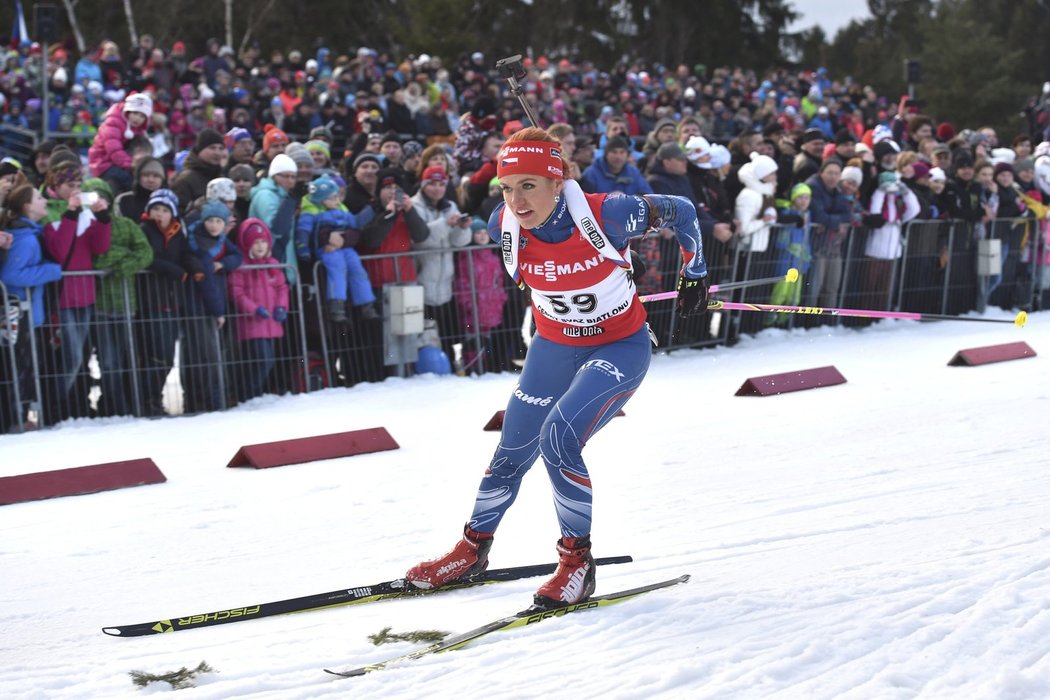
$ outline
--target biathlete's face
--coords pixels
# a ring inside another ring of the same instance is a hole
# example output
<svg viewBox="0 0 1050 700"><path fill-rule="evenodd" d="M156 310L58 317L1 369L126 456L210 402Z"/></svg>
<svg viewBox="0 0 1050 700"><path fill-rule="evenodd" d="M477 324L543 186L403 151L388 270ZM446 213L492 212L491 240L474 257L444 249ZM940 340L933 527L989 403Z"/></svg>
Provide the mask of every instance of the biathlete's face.
<svg viewBox="0 0 1050 700"><path fill-rule="evenodd" d="M506 175L499 178L504 200L508 209L515 215L522 227L529 229L534 228L544 223L554 210L556 203L556 197L560 194L564 181L528 174Z"/></svg>

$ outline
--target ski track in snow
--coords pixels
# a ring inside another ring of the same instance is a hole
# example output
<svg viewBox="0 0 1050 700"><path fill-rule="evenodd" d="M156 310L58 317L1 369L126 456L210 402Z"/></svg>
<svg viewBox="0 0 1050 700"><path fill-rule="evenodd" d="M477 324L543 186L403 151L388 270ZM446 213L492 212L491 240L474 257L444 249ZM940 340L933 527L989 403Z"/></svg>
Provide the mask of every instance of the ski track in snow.
<svg viewBox="0 0 1050 700"><path fill-rule="evenodd" d="M512 392L514 377L425 377L292 397L267 397L223 414L164 421L73 422L56 431L0 438L0 476L150 456L168 477L166 484L0 507L0 697L15 699L139 698L170 693L164 683L137 690L126 675L132 670L161 673L207 661L215 670L178 698L357 698L470 697L735 698L1024 700L1050 697L1050 452L1045 427L1050 394L1050 314L1033 314L1026 329L979 323L885 323L863 330L773 331L729 349L658 356L638 396L586 448L595 488L595 556L634 555L635 563L599 568L599 594L690 573L692 581L613 606L487 637L462 650L429 657L356 679L338 679L320 671L381 661L417 647L405 642L374 647L366 637L384 628L460 632L527 606L540 579L516 581L424 598L355 606L141 638L108 638L100 627L210 611L378 582L453 544L498 436L480 429ZM385 425L401 450L267 470L224 468L242 444ZM547 478L538 464L501 528L491 555L495 567L552 561L557 529ZM732 396L746 378L831 364L848 379L844 385L766 398ZM1018 340L1030 343L1039 357L976 368L946 367L955 350Z"/></svg>

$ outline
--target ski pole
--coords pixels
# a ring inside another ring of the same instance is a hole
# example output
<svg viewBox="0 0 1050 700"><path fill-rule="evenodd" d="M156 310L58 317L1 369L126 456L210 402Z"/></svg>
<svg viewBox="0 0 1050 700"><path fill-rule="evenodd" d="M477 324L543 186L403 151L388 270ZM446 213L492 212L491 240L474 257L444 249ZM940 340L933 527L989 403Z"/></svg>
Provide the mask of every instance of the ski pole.
<svg viewBox="0 0 1050 700"><path fill-rule="evenodd" d="M730 302L718 300L708 300L708 310L730 310L784 313L794 313L802 315L825 315L876 318L886 318L925 321L937 320L1000 323L1010 323L1022 328L1027 323L1027 313L1021 310L1014 319L1003 319L983 318L912 312L885 311L842 308L807 307L795 306Z"/></svg>
<svg viewBox="0 0 1050 700"><path fill-rule="evenodd" d="M728 283L720 285L713 285L708 289L709 293L732 290L777 283L782 281L793 283L797 281L799 275L798 270L791 267L785 275ZM677 291L668 291L670 292L657 293L643 296L639 298L643 303L646 302L677 298Z"/></svg>

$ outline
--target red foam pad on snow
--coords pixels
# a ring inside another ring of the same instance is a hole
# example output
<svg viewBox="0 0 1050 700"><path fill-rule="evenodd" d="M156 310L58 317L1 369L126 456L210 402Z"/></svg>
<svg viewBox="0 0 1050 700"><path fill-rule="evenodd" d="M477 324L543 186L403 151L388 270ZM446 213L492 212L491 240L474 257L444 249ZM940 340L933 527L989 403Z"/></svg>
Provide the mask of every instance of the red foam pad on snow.
<svg viewBox="0 0 1050 700"><path fill-rule="evenodd" d="M485 431L500 431L503 425L505 410L499 410L492 416L483 429ZM625 412L621 409L616 412L615 417L626 416Z"/></svg>
<svg viewBox="0 0 1050 700"><path fill-rule="evenodd" d="M846 383L845 379L834 366L821 367L784 373L749 378L741 386L735 395L740 396L767 396Z"/></svg>
<svg viewBox="0 0 1050 700"><path fill-rule="evenodd" d="M959 350L947 364L951 366L974 366L997 362L1036 356L1036 352L1024 341Z"/></svg>
<svg viewBox="0 0 1050 700"><path fill-rule="evenodd" d="M375 428L242 446L228 464L227 467L242 467L265 468L295 464L395 449L399 449L399 445L390 435L384 427Z"/></svg>
<svg viewBox="0 0 1050 700"><path fill-rule="evenodd" d="M146 484L162 483L167 479L151 459L147 458L57 470L0 478L0 505L4 505L65 496L86 494Z"/></svg>

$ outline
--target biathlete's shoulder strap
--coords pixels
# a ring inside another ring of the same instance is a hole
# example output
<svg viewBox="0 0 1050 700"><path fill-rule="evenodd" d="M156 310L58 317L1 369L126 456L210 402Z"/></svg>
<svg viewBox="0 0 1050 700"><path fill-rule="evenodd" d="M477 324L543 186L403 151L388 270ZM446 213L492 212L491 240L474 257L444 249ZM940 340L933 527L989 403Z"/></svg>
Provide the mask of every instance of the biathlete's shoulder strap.
<svg viewBox="0 0 1050 700"><path fill-rule="evenodd" d="M563 188L563 194L566 198L566 205L575 225L602 256L626 270L631 270L630 258L623 255L609 241L579 184L574 180L567 180ZM505 206L501 215L501 248L504 265L508 273L520 288L526 288L517 263L520 240L520 223L512 213Z"/></svg>

